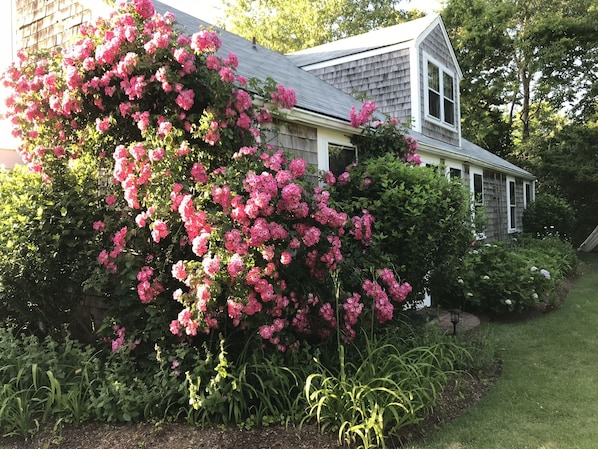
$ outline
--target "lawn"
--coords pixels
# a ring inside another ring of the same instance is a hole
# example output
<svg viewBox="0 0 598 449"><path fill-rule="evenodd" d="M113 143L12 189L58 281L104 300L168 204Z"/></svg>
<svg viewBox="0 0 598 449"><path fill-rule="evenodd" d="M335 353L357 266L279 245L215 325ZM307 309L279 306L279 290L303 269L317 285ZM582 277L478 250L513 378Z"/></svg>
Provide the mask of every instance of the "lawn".
<svg viewBox="0 0 598 449"><path fill-rule="evenodd" d="M585 275L577 281L562 308L539 318L517 323L484 323L482 331L495 341L500 357L503 361L503 374L487 396L462 416L425 441L409 446L410 449L527 449L596 449L598 437L598 254L583 257L590 265Z"/></svg>

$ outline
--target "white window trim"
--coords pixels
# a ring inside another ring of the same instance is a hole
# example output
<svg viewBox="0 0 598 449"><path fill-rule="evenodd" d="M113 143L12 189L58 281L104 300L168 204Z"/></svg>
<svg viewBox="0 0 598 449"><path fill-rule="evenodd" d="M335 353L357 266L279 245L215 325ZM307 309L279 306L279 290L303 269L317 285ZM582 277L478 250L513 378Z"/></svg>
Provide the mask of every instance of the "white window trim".
<svg viewBox="0 0 598 449"><path fill-rule="evenodd" d="M511 204L510 191L510 183L512 182L514 185L514 192L515 202L517 197L516 186L517 186L516 181L514 177L507 176L506 181L506 196L507 202L506 200L507 208L507 229L508 233L513 233L518 231L517 227L516 216L515 217L515 227L511 227L511 208L514 207L515 209L515 214L517 209L515 204Z"/></svg>
<svg viewBox="0 0 598 449"><path fill-rule="evenodd" d="M461 174L462 175L458 178L462 180L463 180L464 169L463 165L457 164L458 163L445 162L445 175L448 180L451 180L451 169L459 170Z"/></svg>
<svg viewBox="0 0 598 449"><path fill-rule="evenodd" d="M427 120L437 125L456 132L459 119L459 110L458 106L459 102L458 91L458 86L453 85L454 99L453 97L454 109L454 119L455 123L451 124L444 121L444 91L443 86L444 80L443 73L450 75L454 84L457 79L456 74L434 58L424 52L423 57L423 62L424 98L424 115ZM428 63L429 62L435 65L439 68L439 77L440 111L441 118L440 119L430 114L429 109Z"/></svg>
<svg viewBox="0 0 598 449"><path fill-rule="evenodd" d="M329 144L350 147L355 147L348 136L342 133L321 129L318 130L318 171L329 171L329 153L328 148Z"/></svg>

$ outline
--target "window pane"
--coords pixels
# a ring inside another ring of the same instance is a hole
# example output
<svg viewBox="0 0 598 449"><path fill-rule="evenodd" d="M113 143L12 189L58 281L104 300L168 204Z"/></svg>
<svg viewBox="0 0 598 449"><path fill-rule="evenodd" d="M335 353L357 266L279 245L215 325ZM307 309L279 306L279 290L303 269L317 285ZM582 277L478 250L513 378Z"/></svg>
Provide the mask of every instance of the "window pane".
<svg viewBox="0 0 598 449"><path fill-rule="evenodd" d="M440 92L440 88L439 69L434 63L428 62L428 88L437 91L435 92Z"/></svg>
<svg viewBox="0 0 598 449"><path fill-rule="evenodd" d="M530 204L532 200L531 195L531 185L526 183L525 186L525 195L526 205L528 205Z"/></svg>
<svg viewBox="0 0 598 449"><path fill-rule="evenodd" d="M515 182L513 181L509 181L509 202L511 206L515 206L516 202L515 191Z"/></svg>
<svg viewBox="0 0 598 449"><path fill-rule="evenodd" d="M445 98L444 101L444 121L449 124L454 125L455 123L455 106L453 102Z"/></svg>
<svg viewBox="0 0 598 449"><path fill-rule="evenodd" d="M328 148L329 156L329 170L336 176L337 176L343 173L349 165L356 161L356 153L355 148L346 146L339 145L329 144Z"/></svg>
<svg viewBox="0 0 598 449"><path fill-rule="evenodd" d="M450 167L449 172L450 179L457 179L461 178L461 173L463 172L459 169Z"/></svg>
<svg viewBox="0 0 598 449"><path fill-rule="evenodd" d="M450 100L454 100L454 88L453 77L448 74L444 72L443 73L443 88L444 96Z"/></svg>
<svg viewBox="0 0 598 449"><path fill-rule="evenodd" d="M477 198L483 194L483 178L481 174L474 173L474 193L476 197Z"/></svg>
<svg viewBox="0 0 598 449"><path fill-rule="evenodd" d="M429 110L429 114L434 117L440 119L441 115L440 114L440 98L439 94L429 90L428 94Z"/></svg>

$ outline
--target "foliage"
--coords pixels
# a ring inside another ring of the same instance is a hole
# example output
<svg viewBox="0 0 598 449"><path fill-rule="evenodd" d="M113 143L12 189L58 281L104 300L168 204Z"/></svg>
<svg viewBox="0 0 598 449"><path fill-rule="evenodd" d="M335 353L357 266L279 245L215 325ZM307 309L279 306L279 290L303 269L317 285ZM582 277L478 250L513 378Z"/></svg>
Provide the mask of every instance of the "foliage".
<svg viewBox="0 0 598 449"><path fill-rule="evenodd" d="M15 327L0 327L0 382L2 386L0 393L0 432L4 435L15 435L26 436L36 433L40 426L48 421L50 417L56 422L81 422L90 418L89 400L98 364L91 348L85 347L67 337L61 344L57 343L49 336L41 341L33 335L15 331Z"/></svg>
<svg viewBox="0 0 598 449"><path fill-rule="evenodd" d="M593 72L597 58L595 25L597 12L592 1L557 0L524 2L512 0L498 2L486 0L449 0L442 14L464 75L463 92L461 99L465 136L503 156L508 153L518 154L520 149L511 146L518 138L524 141L531 137L531 127L541 103L548 103L553 111L565 107L571 116L588 115L595 106L593 87L595 76ZM511 138L500 138L509 134Z"/></svg>
<svg viewBox="0 0 598 449"><path fill-rule="evenodd" d="M97 189L89 175L90 169L86 162L77 161L69 172L54 184L45 183L39 174L27 172L21 165L12 170L0 172L0 277L0 316L2 320L9 319L19 326L24 326L43 335L61 332L63 323L71 323L74 332L89 330L78 320L77 306L82 296L82 283L89 275L100 247L93 237L95 233L92 228L93 217L98 215Z"/></svg>
<svg viewBox="0 0 598 449"><path fill-rule="evenodd" d="M316 419L322 429L338 432L339 442L363 448L386 447L386 438L394 434L405 426L419 422L432 410L435 398L442 388L456 360L467 358L467 353L454 340L438 335L434 340L423 344L412 334L405 341L400 341L394 331L371 335L364 334L358 344L347 347L340 345L338 366L334 368L319 363L317 372L309 376L305 385L305 395L309 404L308 414L303 420Z"/></svg>
<svg viewBox="0 0 598 449"><path fill-rule="evenodd" d="M542 240L521 236L508 243L477 245L472 247L464 259L457 276L448 288L454 292L458 292L452 299L452 306L466 307L497 314L520 313L543 301L549 303L553 302L556 288L565 277L574 273L577 265L577 258L570 244L562 241L557 236L549 236Z"/></svg>
<svg viewBox="0 0 598 449"><path fill-rule="evenodd" d="M394 25L419 16L417 11L407 12L399 8L399 0L321 0L317 1L301 0L292 3L284 0L225 0L225 19L222 24L229 30L249 40L255 39L259 44L281 53L287 53L327 43L339 39L363 33L379 28Z"/></svg>
<svg viewBox="0 0 598 449"><path fill-rule="evenodd" d="M568 240L574 231L575 223L575 215L571 206L564 200L553 195L547 194L541 194L536 197L534 202L528 205L523 214L523 231L541 238L550 235L556 235Z"/></svg>
<svg viewBox="0 0 598 449"><path fill-rule="evenodd" d="M547 141L547 145L539 155L539 161L535 169L540 179L543 191L560 197L567 201L574 209L577 220L577 225L575 231L572 235L575 243L581 243L597 225L596 217L598 213L598 202L596 196L592 194L598 187L598 163L595 156L597 151L598 133L598 122L595 118L589 118L586 124L571 124L554 133Z"/></svg>
<svg viewBox="0 0 598 449"><path fill-rule="evenodd" d="M468 204L468 194L460 181L449 181L433 169L404 163L392 153L367 159L368 149L363 160L355 166L348 167L346 174L340 176L331 196L338 201L339 207L350 215L365 210L371 218L371 235L366 241L348 245L350 249L348 263L361 260L375 266L376 260L394 266L401 279L408 279L414 291L413 299L418 299L428 285L427 274L465 253L472 239L471 213ZM355 272L356 267L344 272ZM363 254L364 248L368 248L367 254ZM347 284L351 280L343 279Z"/></svg>
<svg viewBox="0 0 598 449"><path fill-rule="evenodd" d="M177 32L173 15L157 16L149 0L138 0L122 5L110 18L85 27L73 46L63 51L29 56L22 54L5 76L5 84L15 90L8 104L17 135L24 140L20 152L31 168L56 184L69 170L71 161L88 156L101 173L112 174L112 184L106 179L102 185L104 219L92 223L106 247L98 255L99 270L86 285L108 295L110 310L106 331L125 333L147 353L158 340L186 342L197 336L200 342L216 331L242 339L256 335L283 352L305 338L326 338L337 328L326 297L331 291L330 273L343 258L340 237L353 226L348 215L330 207L328 194L311 183L307 163L259 142L260 128L271 122L280 109L289 109L295 104L295 92L268 80L261 90L266 106L255 106L247 89L248 81L236 74L237 58L215 56L221 42L215 33L203 29L189 38ZM366 303L381 324L393 316L389 298ZM360 313L341 314L342 328L350 335ZM391 272L385 270L387 284L400 287ZM112 339L113 350L122 347L123 334ZM400 302L405 297L402 290L392 298ZM360 292L352 290L348 295L352 302Z"/></svg>

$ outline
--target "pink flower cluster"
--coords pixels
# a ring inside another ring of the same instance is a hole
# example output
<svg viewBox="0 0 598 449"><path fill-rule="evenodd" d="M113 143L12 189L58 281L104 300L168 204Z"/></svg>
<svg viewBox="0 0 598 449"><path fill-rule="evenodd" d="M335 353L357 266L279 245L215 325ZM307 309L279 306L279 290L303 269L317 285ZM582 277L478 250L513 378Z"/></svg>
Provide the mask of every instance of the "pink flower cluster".
<svg viewBox="0 0 598 449"><path fill-rule="evenodd" d="M161 283L157 279L151 280L154 275L154 270L148 266L144 266L137 275L137 279L139 282L137 288L138 295L142 303L147 303L153 300L161 293L165 290Z"/></svg>
<svg viewBox="0 0 598 449"><path fill-rule="evenodd" d="M362 109L358 113L355 106L352 107L350 114L351 126L357 128L371 121L373 115L376 110L376 104L372 101L367 101L363 103Z"/></svg>
<svg viewBox="0 0 598 449"><path fill-rule="evenodd" d="M113 273L117 273L117 267L115 262L117 258L123 251L126 245L126 240L125 240L128 228L125 226L115 233L112 239L114 245L110 252L106 250L102 250L98 258L99 263L105 267Z"/></svg>
<svg viewBox="0 0 598 449"><path fill-rule="evenodd" d="M126 341L126 331L125 327L122 327L116 324L112 328L115 334L116 334L116 338L112 339L106 338L108 339L104 339L111 344L111 350L115 353L119 353L125 345ZM129 345L129 349L132 351L139 345L140 341L138 338Z"/></svg>

